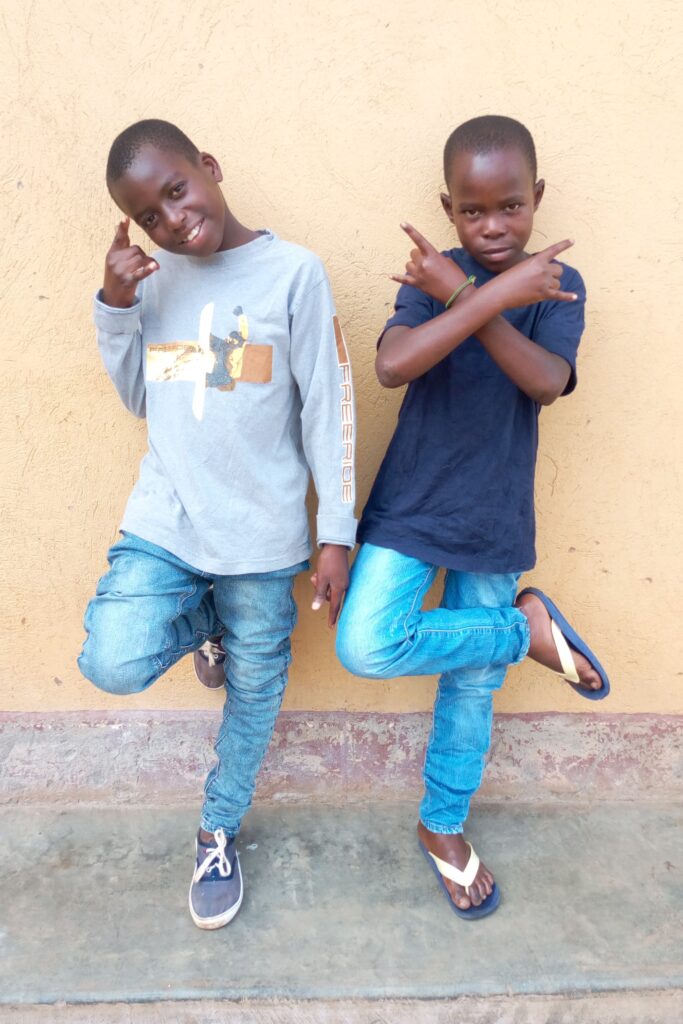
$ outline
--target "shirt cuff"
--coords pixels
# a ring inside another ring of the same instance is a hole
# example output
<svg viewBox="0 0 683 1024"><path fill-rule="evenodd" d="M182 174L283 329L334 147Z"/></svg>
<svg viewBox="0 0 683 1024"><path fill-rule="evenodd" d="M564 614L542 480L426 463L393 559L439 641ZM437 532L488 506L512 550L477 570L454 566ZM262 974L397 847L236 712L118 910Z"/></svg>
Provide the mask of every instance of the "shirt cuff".
<svg viewBox="0 0 683 1024"><path fill-rule="evenodd" d="M96 328L111 334L132 334L139 329L141 318L141 302L137 296L134 303L131 307L110 307L102 301L102 289L96 293L93 302L93 315Z"/></svg>
<svg viewBox="0 0 683 1024"><path fill-rule="evenodd" d="M317 531L317 542L319 547L325 544L334 544L346 547L350 550L354 548L356 542L357 520L351 516L318 515L316 519Z"/></svg>

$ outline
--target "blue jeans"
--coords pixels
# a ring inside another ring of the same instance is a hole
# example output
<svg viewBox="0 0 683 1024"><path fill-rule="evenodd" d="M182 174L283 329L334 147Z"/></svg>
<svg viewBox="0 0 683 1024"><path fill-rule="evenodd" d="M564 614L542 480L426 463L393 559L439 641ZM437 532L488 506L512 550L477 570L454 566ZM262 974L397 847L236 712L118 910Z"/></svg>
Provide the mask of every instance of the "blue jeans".
<svg viewBox="0 0 683 1024"><path fill-rule="evenodd" d="M438 567L386 548L366 544L361 547L351 572L351 582L338 626L337 653L343 665L354 674L375 679L440 673L424 769L425 792L420 809L420 819L431 832L454 834L462 832L472 796L480 785L491 735L493 693L502 686L508 665L523 660L529 648L529 630L525 616L513 606L519 574L480 574L447 570L440 608L423 612L422 603L438 571Z"/></svg>
<svg viewBox="0 0 683 1024"><path fill-rule="evenodd" d="M211 833L221 826L230 837L235 835L251 803L256 777L269 743L285 689L291 655L290 638L298 613L292 594L295 575L307 567L308 562L271 572L215 577L192 567L162 548L126 532L108 553L110 569L101 579L84 615L87 635L78 663L82 674L102 690L121 695L143 691L186 654L199 648L210 636L221 635L226 656L225 667L227 692L223 718L216 744L217 762L207 777L201 826Z"/></svg>

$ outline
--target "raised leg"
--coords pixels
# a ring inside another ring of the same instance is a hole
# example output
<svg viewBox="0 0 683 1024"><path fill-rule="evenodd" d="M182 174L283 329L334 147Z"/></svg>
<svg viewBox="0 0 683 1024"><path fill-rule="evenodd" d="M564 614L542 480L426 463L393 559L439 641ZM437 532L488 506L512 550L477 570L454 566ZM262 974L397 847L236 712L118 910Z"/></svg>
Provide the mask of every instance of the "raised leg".
<svg viewBox="0 0 683 1024"><path fill-rule="evenodd" d="M108 556L110 568L98 583L96 594L87 607L84 624L87 635L78 662L82 674L99 688L112 693L123 695L143 691L187 653L197 648L211 635L221 629L210 590L211 578L197 571L167 551L132 534L126 534L110 550Z"/></svg>

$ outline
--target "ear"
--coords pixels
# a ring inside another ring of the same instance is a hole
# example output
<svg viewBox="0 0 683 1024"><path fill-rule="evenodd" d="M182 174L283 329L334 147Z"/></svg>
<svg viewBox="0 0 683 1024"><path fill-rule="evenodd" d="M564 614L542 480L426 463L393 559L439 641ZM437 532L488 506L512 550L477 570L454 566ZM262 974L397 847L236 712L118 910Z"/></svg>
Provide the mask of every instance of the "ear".
<svg viewBox="0 0 683 1024"><path fill-rule="evenodd" d="M223 178L222 171L218 162L212 155L204 152L199 153L199 162L209 173L215 182L218 183L222 182Z"/></svg>
<svg viewBox="0 0 683 1024"><path fill-rule="evenodd" d="M544 179L539 179L536 183L534 187L534 211L537 210L544 194L545 187L545 183Z"/></svg>
<svg viewBox="0 0 683 1024"><path fill-rule="evenodd" d="M452 201L449 193L443 191L440 195L441 204L448 219L451 223L454 223L452 205Z"/></svg>

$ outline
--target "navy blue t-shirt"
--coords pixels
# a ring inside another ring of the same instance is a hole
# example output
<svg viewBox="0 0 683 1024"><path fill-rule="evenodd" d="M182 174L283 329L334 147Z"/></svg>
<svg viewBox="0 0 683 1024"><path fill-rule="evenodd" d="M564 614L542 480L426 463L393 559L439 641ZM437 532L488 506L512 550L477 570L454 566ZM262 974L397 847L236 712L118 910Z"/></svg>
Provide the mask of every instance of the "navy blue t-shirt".
<svg viewBox="0 0 683 1024"><path fill-rule="evenodd" d="M409 384L399 414L398 423L361 518L357 540L386 547L436 565L470 572L501 573L526 571L535 565L534 479L540 405L523 393L500 369L473 335L426 373ZM560 289L578 293L576 302L548 301L506 311L503 316L527 338L565 359L572 370L564 394L570 393L576 385L576 354L584 326L585 288L578 271L564 264ZM414 328L443 313L446 307L414 287L402 285L397 296L394 313L384 328L402 325ZM476 274L478 287L494 277L461 248L446 252L467 275Z"/></svg>

